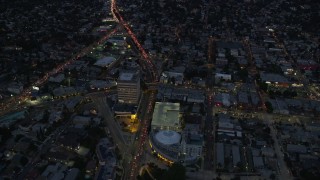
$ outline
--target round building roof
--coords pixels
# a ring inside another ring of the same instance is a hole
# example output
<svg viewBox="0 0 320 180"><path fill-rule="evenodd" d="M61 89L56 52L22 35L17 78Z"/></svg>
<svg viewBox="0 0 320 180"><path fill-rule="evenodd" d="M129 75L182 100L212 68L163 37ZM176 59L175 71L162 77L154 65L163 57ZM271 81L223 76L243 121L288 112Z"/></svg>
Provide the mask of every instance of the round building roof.
<svg viewBox="0 0 320 180"><path fill-rule="evenodd" d="M180 134L174 131L169 130L165 130L163 131L159 131L159 132L155 134L155 139L160 143L164 145L169 145L176 144L180 142L181 136Z"/></svg>

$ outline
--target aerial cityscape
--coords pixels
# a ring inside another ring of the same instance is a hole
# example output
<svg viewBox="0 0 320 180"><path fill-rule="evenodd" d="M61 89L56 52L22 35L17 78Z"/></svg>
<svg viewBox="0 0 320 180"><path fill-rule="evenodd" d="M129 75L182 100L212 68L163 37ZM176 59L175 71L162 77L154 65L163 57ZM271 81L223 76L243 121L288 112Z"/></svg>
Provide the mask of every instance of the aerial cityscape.
<svg viewBox="0 0 320 180"><path fill-rule="evenodd" d="M89 0L61 0L57 1L39 0L1 0L0 9L0 180L204 180L320 180L320 0Z"/></svg>

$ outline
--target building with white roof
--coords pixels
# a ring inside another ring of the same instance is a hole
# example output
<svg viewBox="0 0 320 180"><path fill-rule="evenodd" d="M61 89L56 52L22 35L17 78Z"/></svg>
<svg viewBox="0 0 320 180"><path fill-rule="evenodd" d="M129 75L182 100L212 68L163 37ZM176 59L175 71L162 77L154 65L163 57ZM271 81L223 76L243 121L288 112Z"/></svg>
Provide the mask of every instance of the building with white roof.
<svg viewBox="0 0 320 180"><path fill-rule="evenodd" d="M160 130L164 130L164 129L168 130L172 130L180 132L181 131L180 126L180 103L160 102L156 102L152 119L151 126L152 130L156 130L156 129Z"/></svg>
<svg viewBox="0 0 320 180"><path fill-rule="evenodd" d="M186 164L191 164L195 163L202 153L203 139L202 134L199 134L200 130L199 131L200 125L197 124L193 126L190 124L182 131L180 123L180 103L156 102L154 110L153 117L151 124L150 143L151 147L157 154L160 158L170 162L182 161Z"/></svg>
<svg viewBox="0 0 320 180"><path fill-rule="evenodd" d="M230 81L232 78L231 74L227 74L217 73L215 75L215 79L216 81L221 80L223 80Z"/></svg>
<svg viewBox="0 0 320 180"><path fill-rule="evenodd" d="M174 79L174 84L179 85L183 84L184 77L183 73L179 72L171 71L164 71L162 74L161 78L160 76L160 82L167 83L169 83L170 82L173 77Z"/></svg>

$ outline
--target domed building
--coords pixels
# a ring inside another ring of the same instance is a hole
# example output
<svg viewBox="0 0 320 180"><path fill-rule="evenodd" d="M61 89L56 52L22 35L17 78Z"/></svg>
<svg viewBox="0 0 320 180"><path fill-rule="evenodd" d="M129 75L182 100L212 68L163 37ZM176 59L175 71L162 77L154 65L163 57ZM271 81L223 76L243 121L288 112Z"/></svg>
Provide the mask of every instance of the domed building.
<svg viewBox="0 0 320 180"><path fill-rule="evenodd" d="M152 151L156 153L158 157L165 161L170 163L177 162L181 162L185 164L191 164L196 162L196 161L201 155L203 143L203 137L197 133L200 132L200 125L196 126L195 130L190 131L191 126L186 129L187 131L181 128L181 122L180 105L179 103L161 102L156 102L152 120L151 125L151 129L149 141Z"/></svg>
<svg viewBox="0 0 320 180"><path fill-rule="evenodd" d="M164 156L162 157L171 161L176 161L178 158L180 153L181 145L180 147L181 141L181 135L177 132L170 130L161 130L159 131L154 131L151 133L151 137L150 140L151 140L150 144L154 151L158 152L159 155Z"/></svg>
<svg viewBox="0 0 320 180"><path fill-rule="evenodd" d="M161 131L155 134L155 140L163 146L172 146L172 145L180 143L181 135L178 133L174 131L168 130L163 130L165 131Z"/></svg>

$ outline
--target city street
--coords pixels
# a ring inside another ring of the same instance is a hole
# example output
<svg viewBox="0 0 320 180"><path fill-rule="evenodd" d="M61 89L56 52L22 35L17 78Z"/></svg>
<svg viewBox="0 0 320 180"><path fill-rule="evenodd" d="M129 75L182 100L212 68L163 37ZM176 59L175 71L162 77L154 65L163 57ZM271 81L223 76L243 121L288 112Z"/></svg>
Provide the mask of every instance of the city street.
<svg viewBox="0 0 320 180"><path fill-rule="evenodd" d="M41 155L42 155L48 152L52 146L52 140L56 140L60 135L68 126L69 123L71 123L71 119L73 118L70 118L62 128L58 128L45 139L38 148L38 150L35 154L37 155L35 157L31 158L27 165L26 164L24 169L23 169L18 177L15 177L19 180L21 180L25 179L25 177L35 165L35 163L39 162L41 159Z"/></svg>
<svg viewBox="0 0 320 180"><path fill-rule="evenodd" d="M131 147L132 146L128 144L131 142L126 141L119 126L117 122L115 121L114 116L108 105L106 99L106 95L105 97L104 92L100 93L96 93L89 95L96 107L97 107L98 111L104 120L107 126L114 141L114 143L119 149L121 153L122 157L122 163L121 163L124 169L124 175L122 176L126 177L129 169L129 164L132 158Z"/></svg>
<svg viewBox="0 0 320 180"><path fill-rule="evenodd" d="M215 168L214 164L215 160L214 157L215 153L214 148L215 150L215 143L214 145L215 137L215 125L213 117L213 106L212 108L213 102L213 95L208 95L207 98L207 115L205 121L205 129L204 127L205 135L205 139L206 145L205 143L204 162L204 167L202 167L206 170L214 170Z"/></svg>
<svg viewBox="0 0 320 180"><path fill-rule="evenodd" d="M141 156L144 150L144 148L148 134L148 129L150 122L150 117L152 116L152 112L156 96L155 92L151 92L150 99L147 106L146 107L146 111L142 109L141 113L142 112L146 112L146 113L145 117L139 117L141 118L140 125L140 129L135 139L137 140L138 144L139 145L137 150L134 149L133 157L133 161L131 161L130 171L130 175L129 179L136 179L140 166ZM127 22L125 22L118 9L116 5L116 0L112 0L111 3L111 10L114 17L119 23L121 25L125 28L131 39L133 40L134 44L139 50L143 58L144 62L148 68L146 73L150 75L152 77L151 80L153 82L157 82L159 77L158 76L157 68L156 67L153 63L149 56L144 49L138 40L136 36L132 31L130 27Z"/></svg>
<svg viewBox="0 0 320 180"><path fill-rule="evenodd" d="M133 160L131 163L130 175L130 179L135 179L138 174L139 169L142 164L141 163L144 158L145 160L145 147L147 143L148 145L148 126L149 128L151 117L152 119L153 108L155 101L154 102L155 97L155 93L151 92L149 99L142 100L142 104L144 104L144 102L148 102L146 106L142 106L141 112L145 112L140 116L141 121L141 125L139 130L136 136L135 141L133 145ZM147 99L147 96L143 96L146 97Z"/></svg>
<svg viewBox="0 0 320 180"><path fill-rule="evenodd" d="M278 158L277 157L278 163L278 167L280 172L279 173L279 179L284 179L289 180L294 178L291 175L290 171L287 166L284 160L284 155L279 144L278 139L276 133L276 131L272 124L273 123L272 116L273 115L265 114L265 119L269 126L271 131L270 132L272 137L274 141L274 148Z"/></svg>
<svg viewBox="0 0 320 180"><path fill-rule="evenodd" d="M102 96L98 94L90 95L89 96L92 100L93 102L96 106L98 110L98 111L103 118L107 126L108 127L109 127L110 132L114 140L114 143L121 149L126 149L127 147L127 143L124 138L121 132L121 130L119 126L116 122L114 118L114 116L107 103L106 98L104 94L104 92L102 92Z"/></svg>
<svg viewBox="0 0 320 180"><path fill-rule="evenodd" d="M80 59L87 54L91 52L93 48L94 48L105 41L111 36L118 30L118 27L117 27L111 31L104 36L100 39L92 44L86 47L79 52L74 55L69 59L64 62L64 63L59 65L50 71L46 73L45 74L44 76L40 78L27 88L23 90L23 92L19 95L17 95L9 99L4 103L3 102L0 106L0 115L3 115L13 110L17 110L25 107L21 106L29 99L32 89L32 87L37 87L41 86L48 81L49 78L54 75L58 73L63 71L66 67L75 61ZM12 107L16 107L17 108L12 108Z"/></svg>

